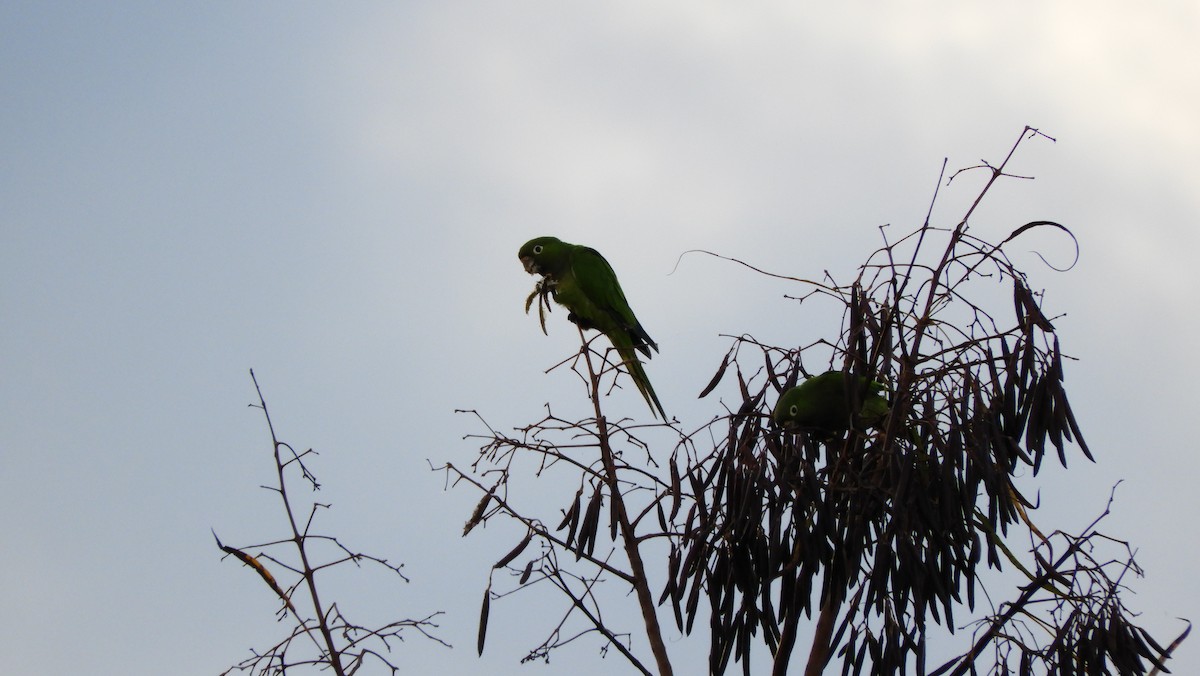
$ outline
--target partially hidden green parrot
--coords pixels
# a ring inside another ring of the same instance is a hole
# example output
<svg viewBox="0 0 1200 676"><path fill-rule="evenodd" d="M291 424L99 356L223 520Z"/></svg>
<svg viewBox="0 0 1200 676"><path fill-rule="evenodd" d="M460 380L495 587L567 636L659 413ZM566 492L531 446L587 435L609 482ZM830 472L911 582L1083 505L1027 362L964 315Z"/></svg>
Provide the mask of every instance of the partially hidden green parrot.
<svg viewBox="0 0 1200 676"><path fill-rule="evenodd" d="M772 414L772 419L787 430L802 429L814 431L824 436L840 435L853 427L878 425L888 413L889 403L881 394L886 389L883 384L859 376L858 383L861 388L861 406L856 419L852 421L849 406L850 397L846 388L848 375L840 371L830 371L809 379L797 386L790 389L781 396Z"/></svg>
<svg viewBox="0 0 1200 676"><path fill-rule="evenodd" d="M638 389L654 413L666 421L667 416L649 381L637 352L649 359L658 348L637 319L624 295L613 269L600 253L589 247L567 243L553 237L538 237L527 242L520 248L518 256L528 274L540 274L544 278L535 292L550 293L556 302L569 310L568 319L583 329L597 329L610 340Z"/></svg>

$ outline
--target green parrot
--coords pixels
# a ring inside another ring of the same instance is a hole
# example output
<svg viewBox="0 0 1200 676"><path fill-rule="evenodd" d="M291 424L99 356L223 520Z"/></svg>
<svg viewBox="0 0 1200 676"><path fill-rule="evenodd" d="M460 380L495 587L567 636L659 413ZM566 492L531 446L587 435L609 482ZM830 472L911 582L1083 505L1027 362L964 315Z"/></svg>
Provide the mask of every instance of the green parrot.
<svg viewBox="0 0 1200 676"><path fill-rule="evenodd" d="M597 329L609 339L637 387L654 413L666 420L666 415L637 355L639 351L649 359L658 347L636 318L625 297L613 269L600 253L589 247L567 243L553 237L539 237L529 241L520 248L518 255L527 273L542 275L543 279L535 293L550 293L556 302L569 310L568 319L583 329Z"/></svg>
<svg viewBox="0 0 1200 676"><path fill-rule="evenodd" d="M880 394L885 388L884 384L861 377L857 380L863 388L861 406L857 420L851 421L848 393L846 389L847 375L840 371L830 371L809 379L784 393L780 398L772 414L772 419L778 424L788 429L804 429L813 430L827 436L839 435L851 428L852 422L870 426L880 423L889 410L889 404L886 398Z"/></svg>

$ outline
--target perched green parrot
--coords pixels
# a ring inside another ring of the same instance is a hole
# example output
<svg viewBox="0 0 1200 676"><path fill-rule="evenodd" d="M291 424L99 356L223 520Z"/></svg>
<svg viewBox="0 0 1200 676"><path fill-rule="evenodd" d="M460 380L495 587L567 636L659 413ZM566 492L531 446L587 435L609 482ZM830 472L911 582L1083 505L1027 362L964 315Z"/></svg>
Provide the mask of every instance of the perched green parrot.
<svg viewBox="0 0 1200 676"><path fill-rule="evenodd" d="M595 329L604 334L616 349L631 377L653 412L666 421L667 416L645 373L643 366L636 353L640 352L648 358L659 349L636 318L625 297L613 269L600 253L589 247L567 243L553 237L540 237L528 241L519 250L519 258L528 274L541 274L543 279L535 293L550 293L556 302L569 310L568 319L583 329Z"/></svg>
<svg viewBox="0 0 1200 676"><path fill-rule="evenodd" d="M788 429L809 429L828 436L841 434L851 428L854 422L869 426L878 424L889 411L889 402L880 394L886 387L882 384L859 376L859 385L864 388L858 418L852 422L849 407L849 396L846 389L847 375L840 371L830 371L809 379L784 393L780 398L772 414L772 419L778 424Z"/></svg>

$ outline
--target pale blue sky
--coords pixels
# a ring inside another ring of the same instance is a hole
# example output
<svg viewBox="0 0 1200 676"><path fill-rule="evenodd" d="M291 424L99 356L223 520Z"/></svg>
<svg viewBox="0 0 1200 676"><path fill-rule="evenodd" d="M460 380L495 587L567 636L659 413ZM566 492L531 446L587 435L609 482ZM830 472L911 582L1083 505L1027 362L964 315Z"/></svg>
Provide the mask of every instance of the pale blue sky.
<svg viewBox="0 0 1200 676"><path fill-rule="evenodd" d="M473 407L504 429L536 420L545 402L577 399L579 385L567 374L542 372L572 350L577 335L557 313L546 338L520 308L532 284L514 255L526 238L549 233L601 249L617 269L634 308L663 349L648 370L668 410L693 428L717 412L715 402L694 400L728 345L718 334L749 333L776 343L835 332L841 315L822 316L782 299L795 288L710 259L691 258L668 276L682 250L705 247L795 276L846 275L878 244L878 225L908 230L923 218L943 157L953 169L1002 158L1027 123L1059 139L1025 144L1012 168L1037 180L1002 183L972 222L980 236L997 236L1030 219L1056 219L1078 234L1083 258L1070 274L1052 273L1025 249L1069 257L1069 244L1048 236L1012 250L1054 313L1070 363L1067 386L1099 463L1045 470L1040 522L1077 529L1102 510L1112 484L1123 479L1106 531L1133 541L1148 578L1131 580L1127 602L1160 639L1172 638L1200 604L1193 390L1200 233L1200 11L1194 2L947 3L605 3L6 3L0 9L0 499L8 536L0 554L0 647L13 674L214 674L280 635L271 597L245 569L220 559L208 529L234 545L277 536L267 442L246 369L256 369L283 439L318 451L328 529L368 552L406 562L412 585L347 584L380 619L445 610L441 632L453 651L413 638L395 653L410 673L623 673L615 657L599 661L592 643L565 652L548 667L515 663L537 640L538 608L494 604L494 631L483 661L473 651L478 605L489 567L520 535L502 527L458 538L476 495L447 491L425 461L469 463L476 424L452 410ZM935 218L956 219L979 185L970 175L944 189ZM1180 649L1177 673L1200 672L1195 638ZM615 411L644 415L641 400L615 394ZM697 642L672 642L684 665Z"/></svg>

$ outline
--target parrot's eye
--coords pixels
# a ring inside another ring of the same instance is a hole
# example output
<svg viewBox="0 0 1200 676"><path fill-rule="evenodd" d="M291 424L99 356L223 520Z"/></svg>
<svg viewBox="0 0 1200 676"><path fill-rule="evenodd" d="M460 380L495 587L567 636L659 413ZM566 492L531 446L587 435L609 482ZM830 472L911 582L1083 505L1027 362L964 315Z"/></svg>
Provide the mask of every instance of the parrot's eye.
<svg viewBox="0 0 1200 676"><path fill-rule="evenodd" d="M792 405L789 409L789 415L794 416L795 416L799 413L798 405Z"/></svg>
<svg viewBox="0 0 1200 676"><path fill-rule="evenodd" d="M536 255L541 254L543 250L543 246L541 245L535 245L533 248L533 253Z"/></svg>

